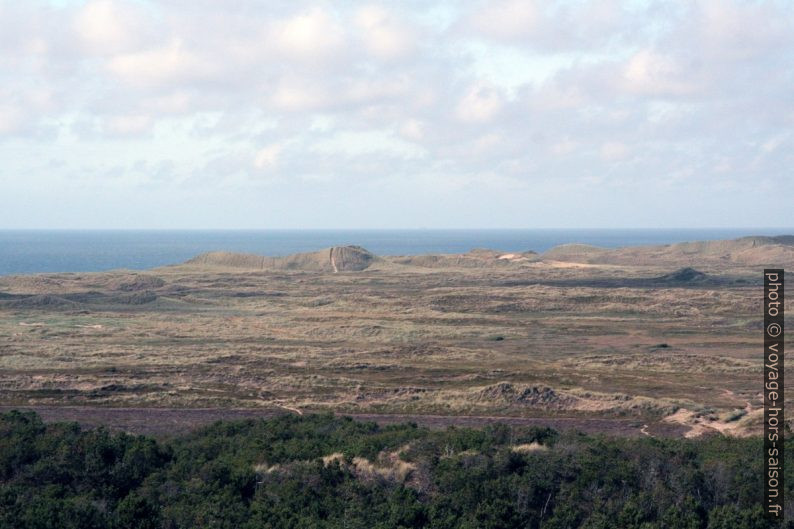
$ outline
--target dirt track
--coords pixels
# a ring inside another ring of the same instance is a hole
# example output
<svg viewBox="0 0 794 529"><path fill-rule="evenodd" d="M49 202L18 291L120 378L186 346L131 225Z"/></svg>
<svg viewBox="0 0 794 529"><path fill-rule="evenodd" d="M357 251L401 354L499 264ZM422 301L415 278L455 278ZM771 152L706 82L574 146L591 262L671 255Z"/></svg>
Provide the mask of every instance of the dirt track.
<svg viewBox="0 0 794 529"><path fill-rule="evenodd" d="M166 436L186 433L219 420L238 420L252 418L267 418L290 412L283 409L229 409L121 408L73 407L41 406L15 408L2 405L0 413L15 409L35 410L46 422L75 421L87 428L102 426L132 433L159 436ZM519 426L544 426L563 431L574 430L592 434L605 434L623 437L639 437L645 435L665 437L681 437L686 428L663 423L653 423L645 425L635 420L617 419L546 417L539 418L517 417L471 416L346 414L358 420L376 422L383 425L405 422L415 422L421 426L433 428L445 428L449 426L470 427L480 427L498 422Z"/></svg>

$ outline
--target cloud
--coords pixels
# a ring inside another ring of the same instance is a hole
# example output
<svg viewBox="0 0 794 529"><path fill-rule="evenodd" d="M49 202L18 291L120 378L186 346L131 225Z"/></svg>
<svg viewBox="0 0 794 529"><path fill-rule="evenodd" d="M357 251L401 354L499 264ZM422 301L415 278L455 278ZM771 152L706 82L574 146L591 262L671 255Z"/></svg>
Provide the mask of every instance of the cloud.
<svg viewBox="0 0 794 529"><path fill-rule="evenodd" d="M45 86L26 87L23 83L9 81L8 86L0 89L0 136L31 136L48 137L52 131L52 124L48 123L46 118L50 113L58 110L58 104L53 90Z"/></svg>
<svg viewBox="0 0 794 529"><path fill-rule="evenodd" d="M368 52L377 58L385 60L389 60L402 58L410 54L415 50L418 33L391 12L380 6L366 6L359 9L356 13L354 19L361 32L363 42Z"/></svg>
<svg viewBox="0 0 794 529"><path fill-rule="evenodd" d="M114 0L92 0L81 7L75 15L73 21L73 26L78 38L89 53L104 55L131 50L154 38L153 28L155 21L137 4Z"/></svg>
<svg viewBox="0 0 794 529"><path fill-rule="evenodd" d="M329 92L320 85L300 77L287 77L277 81L276 85L271 88L268 100L276 109L293 112L308 112L320 110L330 104L333 100Z"/></svg>
<svg viewBox="0 0 794 529"><path fill-rule="evenodd" d="M590 50L624 41L631 35L642 35L646 29L641 22L631 15L626 3L615 0L584 0L576 2L543 2L535 0L497 0L483 3L467 16L462 26L462 30L488 40L504 44L526 46L536 50L553 51Z"/></svg>
<svg viewBox="0 0 794 529"><path fill-rule="evenodd" d="M275 144L267 145L258 151L254 159L254 166L258 169L265 169L274 167L278 163L279 157L285 145L278 143Z"/></svg>
<svg viewBox="0 0 794 529"><path fill-rule="evenodd" d="M704 53L716 59L741 60L749 60L764 53L773 47L790 44L793 37L790 30L792 14L786 3L766 2L729 2L714 0L703 0L693 5L691 16L692 23L697 27L694 31L697 40Z"/></svg>
<svg viewBox="0 0 794 529"><path fill-rule="evenodd" d="M601 156L605 161L612 162L619 161L625 159L629 153L629 147L624 143L616 141L611 141L603 143L600 150Z"/></svg>
<svg viewBox="0 0 794 529"><path fill-rule="evenodd" d="M635 53L627 62L622 72L622 76L626 90L643 95L660 96L674 96L691 95L697 93L699 89L698 82L699 73L695 68L686 66L681 59L646 49Z"/></svg>
<svg viewBox="0 0 794 529"><path fill-rule="evenodd" d="M543 15L541 11L542 6L533 1L521 0L501 0L496 2L486 3L471 16L471 25L482 34L489 37L499 39L515 39L533 35L542 21Z"/></svg>
<svg viewBox="0 0 794 529"><path fill-rule="evenodd" d="M279 49L289 57L293 59L305 61L317 64L329 59L342 51L346 44L346 35L341 25L332 14L320 8L313 8L275 24L273 32Z"/></svg>
<svg viewBox="0 0 794 529"><path fill-rule="evenodd" d="M0 134L8 134L20 130L25 121L23 112L20 109L10 105L0 105Z"/></svg>
<svg viewBox="0 0 794 529"><path fill-rule="evenodd" d="M452 192L462 204L484 200L483 212L507 200L485 190L489 182L509 190L516 200L512 225L528 222L519 213L521 201L541 207L529 190L587 189L581 199L599 196L600 189L634 190L621 198L631 201L680 184L706 191L718 182L725 189L740 189L759 177L792 193L789 131L794 124L790 90L794 83L794 13L780 1L705 0L681 3L592 0L535 2L510 0L443 2L430 9L420 2L388 3L242 0L229 5L200 0L94 0L58 4L34 0L3 3L0 9L0 136L11 148L1 151L0 182L24 173L18 192L59 187L78 174L84 190L91 182L108 182L108 167L118 168L107 192L127 196L144 183L152 193L199 188L208 202L244 189L254 197L265 184L273 201L290 199L323 212L330 197L356 186L376 210L399 211L388 200ZM423 205L416 214L437 220L439 212ZM298 199L311 181L319 195ZM41 167L43 158L59 160L55 167ZM148 163L134 168L133 152Z"/></svg>
<svg viewBox="0 0 794 529"><path fill-rule="evenodd" d="M409 118L399 127L399 133L405 138L412 141L420 141L425 137L427 125L418 119Z"/></svg>
<svg viewBox="0 0 794 529"><path fill-rule="evenodd" d="M570 154L574 152L578 146L578 143L568 138L564 138L552 144L549 149L551 153L557 156L565 156Z"/></svg>
<svg viewBox="0 0 794 529"><path fill-rule="evenodd" d="M167 85L209 79L217 75L218 71L217 65L203 58L189 49L178 37L162 47L132 53L116 55L108 62L108 70L130 84L145 86L158 85Z"/></svg>
<svg viewBox="0 0 794 529"><path fill-rule="evenodd" d="M456 107L455 113L458 119L464 122L482 123L493 120L503 108L505 103L504 97L496 87L480 82L473 85L467 90L461 98Z"/></svg>
<svg viewBox="0 0 794 529"><path fill-rule="evenodd" d="M148 115L123 115L106 118L103 129L111 135L122 136L131 136L140 135L151 131L154 121L152 117Z"/></svg>

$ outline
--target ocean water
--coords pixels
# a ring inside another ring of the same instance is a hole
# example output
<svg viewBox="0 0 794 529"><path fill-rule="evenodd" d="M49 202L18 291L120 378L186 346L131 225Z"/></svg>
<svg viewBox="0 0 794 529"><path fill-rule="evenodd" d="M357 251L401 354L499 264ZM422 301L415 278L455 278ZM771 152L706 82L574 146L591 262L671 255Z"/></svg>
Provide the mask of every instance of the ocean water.
<svg viewBox="0 0 794 529"><path fill-rule="evenodd" d="M317 250L331 246L353 244L362 246L379 255L410 255L436 253L461 253L476 248L488 248L508 252L532 250L542 252L556 245L576 242L610 248L652 244L664 244L696 240L726 239L749 235L776 235L794 233L794 229L647 229L615 230L601 229L470 230L260 230L207 231L199 230L91 230L83 231L61 230L0 230L0 275L52 272L82 272L118 269L144 269L182 262L203 252L218 250L276 256Z"/></svg>

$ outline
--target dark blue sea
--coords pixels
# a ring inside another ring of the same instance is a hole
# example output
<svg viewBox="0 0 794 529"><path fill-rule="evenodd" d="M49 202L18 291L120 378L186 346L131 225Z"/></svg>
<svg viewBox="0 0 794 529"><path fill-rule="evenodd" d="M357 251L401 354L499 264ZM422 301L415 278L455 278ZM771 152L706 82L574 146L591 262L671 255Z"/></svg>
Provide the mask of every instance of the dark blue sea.
<svg viewBox="0 0 794 529"><path fill-rule="evenodd" d="M327 230L208 231L168 230L157 231L95 230L83 231L61 230L0 230L0 275L52 272L83 272L116 269L144 269L182 262L200 253L217 250L279 256L300 252L313 251L331 246L353 244L362 246L379 255L410 255L436 253L460 253L476 248L488 248L508 252L531 250L541 252L560 244L576 242L611 248L625 246L674 243L683 241L724 239L750 235L776 235L794 233L794 229L752 229L626 229L448 230Z"/></svg>

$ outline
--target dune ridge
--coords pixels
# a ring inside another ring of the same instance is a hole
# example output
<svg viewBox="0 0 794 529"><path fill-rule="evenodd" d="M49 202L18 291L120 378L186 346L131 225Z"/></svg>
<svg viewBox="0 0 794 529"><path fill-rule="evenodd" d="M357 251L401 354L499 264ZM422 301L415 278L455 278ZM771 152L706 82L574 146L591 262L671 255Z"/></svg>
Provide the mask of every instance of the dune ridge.
<svg viewBox="0 0 794 529"><path fill-rule="evenodd" d="M728 240L701 241L687 242L665 245L644 246L609 249L585 245L574 244L557 246L542 254L542 259L591 264L637 265L653 265L660 264L669 265L690 266L697 263L712 262L750 266L773 265L784 265L794 263L794 236L790 235L772 237L762 236L751 236Z"/></svg>
<svg viewBox="0 0 794 529"><path fill-rule="evenodd" d="M289 270L323 272L349 272L366 270L376 263L383 263L424 268L471 268L515 266L540 263L575 263L585 265L660 266L692 267L696 264L717 264L743 266L794 266L794 235L770 236L752 236L729 240L699 241L662 245L627 247L611 249L576 243L560 245L540 254L530 251L508 253L487 249L474 249L464 254L441 254L380 257L359 246L336 246L318 251L277 257L219 251L202 254L186 262L190 266L198 266L258 270Z"/></svg>
<svg viewBox="0 0 794 529"><path fill-rule="evenodd" d="M187 265L197 265L214 267L235 268L258 270L294 270L324 272L335 272L360 271L367 268L380 258L360 246L351 246L332 247L315 252L300 253L282 257L272 257L249 254L226 252L213 252L205 253L187 261Z"/></svg>

